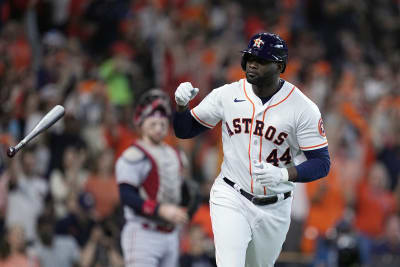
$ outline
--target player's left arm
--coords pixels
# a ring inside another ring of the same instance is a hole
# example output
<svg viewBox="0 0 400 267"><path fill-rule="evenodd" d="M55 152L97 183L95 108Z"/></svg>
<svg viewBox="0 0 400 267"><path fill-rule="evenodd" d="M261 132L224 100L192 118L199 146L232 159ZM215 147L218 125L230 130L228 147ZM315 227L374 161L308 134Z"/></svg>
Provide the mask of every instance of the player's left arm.
<svg viewBox="0 0 400 267"><path fill-rule="evenodd" d="M310 182L319 179L328 175L330 168L330 158L328 150L328 144L322 122L321 115L316 105L312 103L306 103L305 108L296 114L295 129L298 145L304 154L307 160L300 164L299 165L287 168L281 168L273 165L267 162L256 162L254 166L255 168L253 172L255 174L255 178L260 184L265 185L289 181L294 182Z"/></svg>
<svg viewBox="0 0 400 267"><path fill-rule="evenodd" d="M307 159L306 161L296 166L287 169L288 173L288 177L289 181L296 182L310 182L324 177L328 175L330 168L330 158L328 148L328 146L322 148L308 151L303 151Z"/></svg>
<svg viewBox="0 0 400 267"><path fill-rule="evenodd" d="M288 180L295 182L310 182L324 177L328 175L330 168L330 158L328 148L328 143L321 116L321 114L317 106L313 103L309 103L303 111L299 113L296 119L296 130L297 140L300 147L307 159L306 161L296 166L288 168Z"/></svg>
<svg viewBox="0 0 400 267"><path fill-rule="evenodd" d="M254 169L255 178L260 184L268 186L268 185L283 182L289 181L294 182L310 182L326 176L328 174L330 167L330 159L327 145L322 148L309 151L303 151L306 156L307 160L299 165L287 168L282 168L274 166L270 163L264 162L255 162Z"/></svg>

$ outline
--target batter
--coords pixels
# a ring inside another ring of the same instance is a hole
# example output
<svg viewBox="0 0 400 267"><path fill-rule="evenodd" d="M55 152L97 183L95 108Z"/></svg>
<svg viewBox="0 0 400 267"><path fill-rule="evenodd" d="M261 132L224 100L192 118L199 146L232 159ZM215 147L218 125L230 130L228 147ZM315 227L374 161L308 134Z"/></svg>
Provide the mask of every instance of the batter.
<svg viewBox="0 0 400 267"><path fill-rule="evenodd" d="M286 42L276 34L260 33L252 37L247 48L243 51L241 64L247 78L212 90L198 105L189 111L188 104L197 94L199 89L186 82L179 85L175 93L175 100L177 104L177 112L174 118L174 128L176 136L180 138L191 138L221 122L224 158L220 173L216 179L210 193L210 208L216 253L216 262L219 267L258 267L273 266L280 252L290 225L290 213L293 190L296 182L309 182L327 176L330 166L328 144L320 112L317 106L294 85L280 78L280 74L285 71L288 57L288 50Z"/></svg>

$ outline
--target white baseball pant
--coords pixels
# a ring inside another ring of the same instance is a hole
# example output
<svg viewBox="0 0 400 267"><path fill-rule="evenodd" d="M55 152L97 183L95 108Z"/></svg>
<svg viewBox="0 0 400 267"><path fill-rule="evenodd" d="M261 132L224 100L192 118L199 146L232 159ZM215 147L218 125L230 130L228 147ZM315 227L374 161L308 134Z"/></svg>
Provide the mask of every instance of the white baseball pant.
<svg viewBox="0 0 400 267"><path fill-rule="evenodd" d="M234 189L223 181L222 178L217 178L215 181L210 193L210 208L216 253L217 267L260 267L273 266L280 253L284 241L290 225L290 216L292 197L277 202L273 204L262 206L256 206Z"/></svg>

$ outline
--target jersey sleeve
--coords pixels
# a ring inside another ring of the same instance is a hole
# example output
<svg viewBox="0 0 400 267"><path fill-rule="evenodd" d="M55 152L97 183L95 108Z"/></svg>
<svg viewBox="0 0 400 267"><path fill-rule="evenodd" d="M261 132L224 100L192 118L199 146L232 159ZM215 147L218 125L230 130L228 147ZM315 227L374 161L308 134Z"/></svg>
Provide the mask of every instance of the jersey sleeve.
<svg viewBox="0 0 400 267"><path fill-rule="evenodd" d="M191 110L191 114L195 119L197 121L202 125L208 128L213 128L222 118L223 111L223 107L220 98L221 92L221 88L218 88L211 91L196 107Z"/></svg>
<svg viewBox="0 0 400 267"><path fill-rule="evenodd" d="M136 187L140 187L140 186L144 181L148 174L151 168L151 164L150 160L146 157L144 153L138 149L134 147L130 147L125 151L117 161L115 169L117 182L119 184L126 183Z"/></svg>
<svg viewBox="0 0 400 267"><path fill-rule="evenodd" d="M300 149L304 151L317 149L322 148L328 145L328 143L325 132L322 119L321 114L317 106L314 104L310 105L300 113L297 119L297 130L296 128L297 139Z"/></svg>

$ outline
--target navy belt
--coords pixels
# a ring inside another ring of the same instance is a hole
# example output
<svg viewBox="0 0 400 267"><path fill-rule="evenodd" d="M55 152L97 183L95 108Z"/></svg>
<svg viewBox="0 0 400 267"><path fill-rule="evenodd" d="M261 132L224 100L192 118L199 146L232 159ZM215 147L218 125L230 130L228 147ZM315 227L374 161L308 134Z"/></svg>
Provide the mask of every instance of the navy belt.
<svg viewBox="0 0 400 267"><path fill-rule="evenodd" d="M239 187L237 184L225 177L223 179L226 183L232 187L242 195L245 197L254 204L257 205L267 205L276 203L279 199L278 195L265 197L259 197L255 196L252 194L247 192ZM287 192L283 193L283 198L281 199L286 199L290 197L291 195L291 190Z"/></svg>

